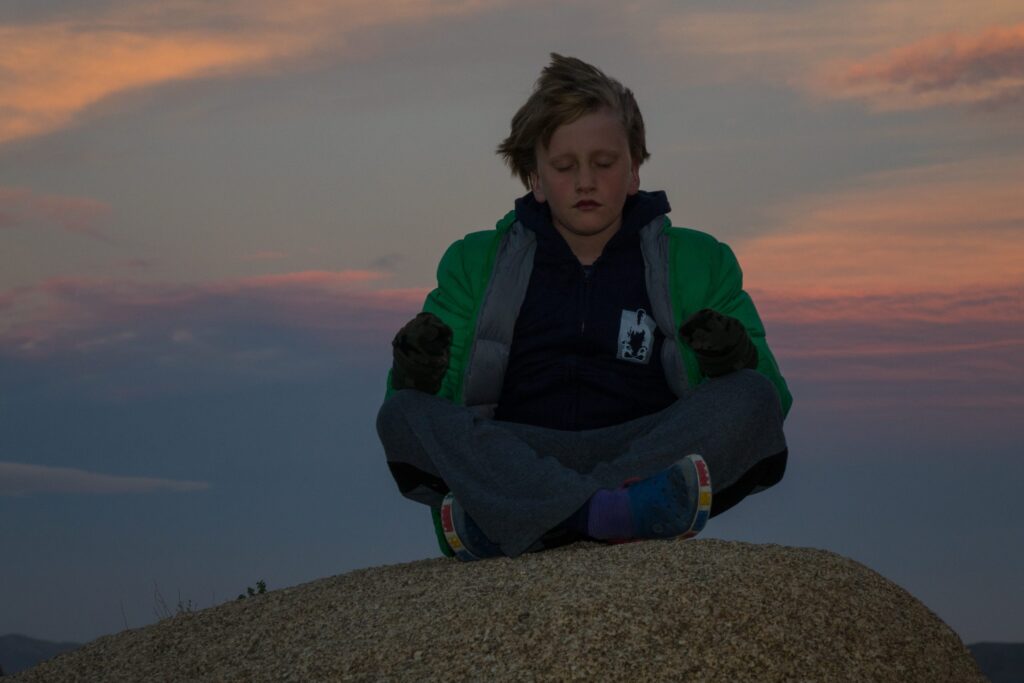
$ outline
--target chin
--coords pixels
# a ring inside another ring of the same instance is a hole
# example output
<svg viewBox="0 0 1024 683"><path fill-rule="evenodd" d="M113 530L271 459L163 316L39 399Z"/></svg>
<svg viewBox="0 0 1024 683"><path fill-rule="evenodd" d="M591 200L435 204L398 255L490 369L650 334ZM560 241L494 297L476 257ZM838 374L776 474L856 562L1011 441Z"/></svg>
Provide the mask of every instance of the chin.
<svg viewBox="0 0 1024 683"><path fill-rule="evenodd" d="M591 222L571 224L571 230L575 233L581 235L594 235L602 233L610 229L615 221L610 221Z"/></svg>
<svg viewBox="0 0 1024 683"><path fill-rule="evenodd" d="M580 236L593 236L598 235L608 230L610 226L600 226L590 227L588 226L574 229L570 228L570 231Z"/></svg>

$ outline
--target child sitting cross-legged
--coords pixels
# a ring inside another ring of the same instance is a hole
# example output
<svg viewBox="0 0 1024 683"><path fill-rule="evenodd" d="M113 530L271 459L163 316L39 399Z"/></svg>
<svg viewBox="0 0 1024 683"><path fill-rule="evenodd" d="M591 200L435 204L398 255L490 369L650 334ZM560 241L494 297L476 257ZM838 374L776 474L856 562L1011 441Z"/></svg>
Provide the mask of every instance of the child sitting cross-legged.
<svg viewBox="0 0 1024 683"><path fill-rule="evenodd" d="M376 426L400 493L431 508L442 552L466 560L517 555L580 540L620 541L694 536L710 518L782 479L788 453L782 425L793 399L766 342L764 330L731 249L708 234L671 225L666 193L640 190L639 168L648 157L642 117L632 92L596 68L577 59L553 55L529 98L512 119L511 132L497 150L528 190L492 230L471 233L448 248L439 265L437 287L428 295L422 312L400 330L393 341L394 364Z"/></svg>

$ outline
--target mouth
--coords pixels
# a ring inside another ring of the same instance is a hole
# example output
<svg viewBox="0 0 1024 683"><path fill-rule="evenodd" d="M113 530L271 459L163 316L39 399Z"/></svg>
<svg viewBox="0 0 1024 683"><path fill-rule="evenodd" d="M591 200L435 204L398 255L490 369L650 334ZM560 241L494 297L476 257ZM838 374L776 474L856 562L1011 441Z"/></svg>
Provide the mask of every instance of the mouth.
<svg viewBox="0 0 1024 683"><path fill-rule="evenodd" d="M576 209L590 209L597 208L601 206L601 204L595 201L591 200L583 200L573 205Z"/></svg>

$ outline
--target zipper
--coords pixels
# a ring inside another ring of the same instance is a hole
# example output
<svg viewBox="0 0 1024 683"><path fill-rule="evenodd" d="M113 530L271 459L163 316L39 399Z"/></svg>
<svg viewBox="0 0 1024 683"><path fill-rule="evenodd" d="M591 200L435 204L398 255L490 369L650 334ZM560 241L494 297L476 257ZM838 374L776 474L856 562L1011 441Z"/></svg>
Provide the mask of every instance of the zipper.
<svg viewBox="0 0 1024 683"><path fill-rule="evenodd" d="M594 264L588 268L580 264L583 277L582 286L582 293L580 297L580 337L584 335L586 328L586 319L588 314L590 294L592 287L592 276ZM579 428L580 405L582 400L582 390L580 378L577 371L576 364L574 358L572 372L572 380L575 390L570 423L575 430Z"/></svg>
<svg viewBox="0 0 1024 683"><path fill-rule="evenodd" d="M589 303L591 284L591 276L594 266L586 267L580 265L583 273L583 293L581 299L580 334L583 335L585 331L585 326Z"/></svg>

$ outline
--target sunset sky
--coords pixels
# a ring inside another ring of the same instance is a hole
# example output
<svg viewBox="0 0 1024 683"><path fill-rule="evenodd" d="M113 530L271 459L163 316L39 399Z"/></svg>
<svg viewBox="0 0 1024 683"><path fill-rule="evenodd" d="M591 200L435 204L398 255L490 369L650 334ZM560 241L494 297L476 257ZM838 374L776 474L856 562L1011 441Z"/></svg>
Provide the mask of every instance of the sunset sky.
<svg viewBox="0 0 1024 683"><path fill-rule="evenodd" d="M733 246L796 402L787 422L791 462L784 482L710 522L704 536L824 548L856 559L912 592L969 642L1024 640L1024 196L1024 4L1016 1L795 2L536 2L525 0L257 0L129 2L125 0L4 0L0 19L0 632L78 642L154 621L155 594L205 607L227 601L262 578L272 590L362 567L437 556L429 513L396 493L373 427L395 330L418 310L445 246L468 232L491 227L524 191L493 152L552 51L583 58L633 89L644 114L652 158L640 170L643 189L667 191L674 224L708 231Z"/></svg>

